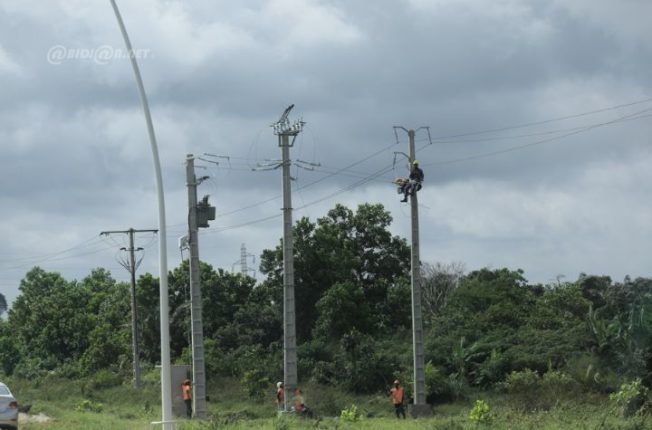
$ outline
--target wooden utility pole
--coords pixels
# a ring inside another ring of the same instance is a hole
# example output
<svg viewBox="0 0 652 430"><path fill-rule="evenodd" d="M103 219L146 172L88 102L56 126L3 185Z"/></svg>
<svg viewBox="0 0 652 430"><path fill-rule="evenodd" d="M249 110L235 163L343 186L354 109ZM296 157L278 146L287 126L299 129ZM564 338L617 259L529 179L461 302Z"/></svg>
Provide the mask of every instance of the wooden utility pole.
<svg viewBox="0 0 652 430"><path fill-rule="evenodd" d="M130 272L131 290L132 335L132 351L133 373L133 381L135 389L141 387L141 378L139 360L139 346L137 325L138 321L138 316L136 298L136 280L135 275L136 271L135 252L143 250L143 248L134 248L134 233L150 232L155 233L159 231L155 229L143 230L136 230L131 228L123 231L103 231L99 235L122 234L128 234L129 238L129 248L121 248L121 250L128 251L130 258L128 263L119 263Z"/></svg>

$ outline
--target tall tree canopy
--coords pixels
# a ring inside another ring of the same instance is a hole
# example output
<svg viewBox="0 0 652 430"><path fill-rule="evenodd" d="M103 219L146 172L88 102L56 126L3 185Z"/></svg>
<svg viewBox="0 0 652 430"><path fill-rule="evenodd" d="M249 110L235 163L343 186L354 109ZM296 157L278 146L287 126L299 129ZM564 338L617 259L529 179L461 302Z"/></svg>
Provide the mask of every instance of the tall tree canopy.
<svg viewBox="0 0 652 430"><path fill-rule="evenodd" d="M339 204L315 223L306 218L301 218L293 229L294 248L295 288L297 323L297 336L300 342L308 339L319 317L319 311L317 304L332 287L338 288L341 293L348 291L352 294L368 294L378 282L393 284L401 279L409 276L410 252L405 240L391 234L388 229L393 219L381 204L361 204L355 212ZM280 244L273 250L264 250L262 256L261 271L268 276L266 281L282 292L283 278L283 264L282 245ZM362 293L356 293L352 288L362 289ZM328 295L333 299L334 293ZM321 309L325 311L325 304Z"/></svg>
<svg viewBox="0 0 652 430"><path fill-rule="evenodd" d="M0 318L7 309L7 303L4 295L0 293Z"/></svg>

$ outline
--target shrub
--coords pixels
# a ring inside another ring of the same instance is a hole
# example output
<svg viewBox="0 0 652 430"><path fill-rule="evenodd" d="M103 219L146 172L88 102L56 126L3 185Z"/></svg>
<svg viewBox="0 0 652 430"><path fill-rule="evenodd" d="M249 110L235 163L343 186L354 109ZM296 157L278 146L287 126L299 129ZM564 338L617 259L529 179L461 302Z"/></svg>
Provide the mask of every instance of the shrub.
<svg viewBox="0 0 652 430"><path fill-rule="evenodd" d="M241 383L244 389L247 393L249 397L259 399L265 396L265 392L271 383L270 379L265 374L262 370L252 370L245 372L241 380Z"/></svg>
<svg viewBox="0 0 652 430"><path fill-rule="evenodd" d="M623 417L631 417L639 412L647 400L648 390L642 383L641 379L638 378L631 382L620 385L620 390L614 393L610 394L609 399L614 402Z"/></svg>
<svg viewBox="0 0 652 430"><path fill-rule="evenodd" d="M353 331L341 341L340 352L336 358L337 363L341 363L337 385L348 391L359 393L373 393L387 388L387 375L393 374L395 370L400 367L392 350L380 347L368 336Z"/></svg>
<svg viewBox="0 0 652 430"><path fill-rule="evenodd" d="M526 368L525 370L511 373L506 380L501 386L512 399L512 402L518 410L547 410L557 405L560 401L574 397L577 393L579 389L579 384L567 375L559 371L551 370L546 373L541 377L534 371Z"/></svg>
<svg viewBox="0 0 652 430"><path fill-rule="evenodd" d="M101 413L103 410L103 404L98 402L94 402L90 400L82 400L75 408L76 411L81 412L88 412Z"/></svg>
<svg viewBox="0 0 652 430"><path fill-rule="evenodd" d="M353 404L348 408L346 408L342 410L340 414L340 418L342 421L351 422L356 422L360 420L361 418L361 414L358 410L357 405Z"/></svg>
<svg viewBox="0 0 652 430"><path fill-rule="evenodd" d="M465 398L465 393L467 386L466 382L461 378L451 375L447 375L445 369L439 366L434 366L431 362L427 362L425 368L426 399L428 404L433 404L439 402L445 402L457 400Z"/></svg>
<svg viewBox="0 0 652 430"><path fill-rule="evenodd" d="M106 369L103 369L96 372L91 379L87 383L85 388L89 390L94 390L108 388L117 386L121 384L123 380L121 375L117 374Z"/></svg>
<svg viewBox="0 0 652 430"><path fill-rule="evenodd" d="M469 413L469 419L474 422L478 425L489 425L493 421L494 415L491 410L487 402L483 400L476 400L474 406Z"/></svg>
<svg viewBox="0 0 652 430"><path fill-rule="evenodd" d="M575 380L565 373L556 370L552 370L545 373L541 379L541 383L543 394L547 397L549 401L558 401L572 397L576 395L580 389L580 385Z"/></svg>
<svg viewBox="0 0 652 430"><path fill-rule="evenodd" d="M503 380L507 372L510 365L508 357L501 353L497 349L493 348L487 359L477 365L477 367L474 372L473 379L474 385L478 385L487 388Z"/></svg>
<svg viewBox="0 0 652 430"><path fill-rule="evenodd" d="M579 382L584 388L604 393L610 393L617 390L622 380L620 376L612 369L608 366L604 364L600 358L591 354L581 354L569 361L565 367L565 371L575 380Z"/></svg>

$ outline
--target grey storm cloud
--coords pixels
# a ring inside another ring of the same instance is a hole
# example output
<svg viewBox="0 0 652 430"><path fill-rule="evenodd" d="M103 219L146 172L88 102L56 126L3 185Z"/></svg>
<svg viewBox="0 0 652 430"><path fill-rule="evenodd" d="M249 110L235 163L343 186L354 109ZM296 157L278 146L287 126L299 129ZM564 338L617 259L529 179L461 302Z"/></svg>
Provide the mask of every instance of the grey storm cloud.
<svg viewBox="0 0 652 430"><path fill-rule="evenodd" d="M470 270L484 266L520 268L535 282L547 282L562 273L572 280L578 273L650 275L642 256L650 237L649 161L650 111L652 106L650 5L634 1L415 0L363 2L312 0L280 0L245 2L145 0L119 3L144 77L159 144L166 194L171 267L179 263L176 239L184 233L186 218L184 159L190 153L214 162L198 160L198 175L211 176L200 188L217 206L218 218L200 239L202 260L230 270L244 242L255 255L278 244L282 224L272 215L280 215L280 171L252 171L281 157L270 125L290 103L296 104L290 118L307 121L292 150L293 158L322 164L313 171L293 169L295 217L321 217L338 202L353 208L364 202L382 202L394 217L393 233L409 237L409 217L389 181L406 173L406 160L395 152L407 152L407 135L392 128L430 126L432 145L424 129L417 133L417 156L426 171L426 186L422 191L422 258L427 261L463 261ZM70 278L84 277L95 266L108 267L118 279L125 274L114 260L115 244L96 238L100 230L156 227L156 204L151 155L129 60L118 57L123 43L108 1L0 1L0 204L0 233L5 239L0 259L0 291L12 300L23 274L36 263ZM151 248L141 268L157 274L155 248ZM60 46L68 57L55 61L47 55ZM102 49L109 49L114 57L100 57Z"/></svg>

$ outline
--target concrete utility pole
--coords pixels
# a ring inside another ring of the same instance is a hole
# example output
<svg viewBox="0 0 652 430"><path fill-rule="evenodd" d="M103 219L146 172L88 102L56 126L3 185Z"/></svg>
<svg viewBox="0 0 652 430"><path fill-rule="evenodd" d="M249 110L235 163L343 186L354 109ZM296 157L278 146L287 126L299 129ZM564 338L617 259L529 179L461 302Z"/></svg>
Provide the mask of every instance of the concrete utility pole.
<svg viewBox="0 0 652 430"><path fill-rule="evenodd" d="M290 105L284 112L279 120L272 125L274 132L279 138L278 142L282 152L283 214L283 268L284 290L284 381L285 389L284 408L286 412L290 410L290 400L298 383L297 366L296 339L295 298L294 289L294 272L291 193L291 183L290 170L291 162L289 154L297 135L301 132L305 123L300 119L290 126L288 115L294 105Z"/></svg>
<svg viewBox="0 0 652 430"><path fill-rule="evenodd" d="M197 185L209 177L196 178L194 167L194 158L193 154L188 154L186 160L186 177L188 192L188 206L189 210L188 223L189 230L188 237L188 246L190 253L189 265L190 269L190 291L191 313L191 335L193 366L193 416L203 419L207 417L206 394L205 357L203 342L203 332L202 309L198 239L198 227L208 227L208 220L215 219L215 208L208 206L208 195L201 203L197 203Z"/></svg>
<svg viewBox="0 0 652 430"><path fill-rule="evenodd" d="M410 199L411 205L411 280L412 302L413 348L414 372L414 403L411 408L411 414L414 416L424 416L433 414L431 408L427 405L425 397L424 343L423 340L423 327L421 303L422 302L421 281L421 265L419 251L419 229L418 206L418 192L414 191ZM408 130L402 127L394 127L400 128L408 133L409 141L409 156L410 168L412 168L412 163L416 159L414 138L415 136L415 130Z"/></svg>
<svg viewBox="0 0 652 430"><path fill-rule="evenodd" d="M119 263L130 272L131 288L131 302L132 324L132 351L133 373L133 382L135 388L140 388L141 384L141 377L139 361L139 347L137 323L138 323L138 316L136 298L136 280L135 276L137 265L135 261L135 251L140 251L144 248L134 248L134 233L151 232L155 233L159 231L155 229L143 230L136 230L132 228L122 231L103 231L99 235L122 234L129 234L129 248L121 248L121 250L128 251L131 258L128 263Z"/></svg>

